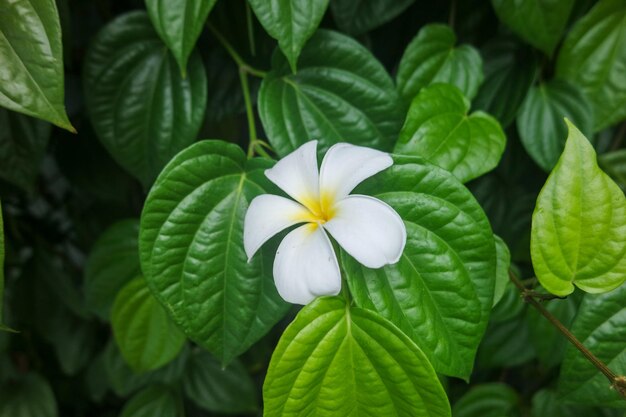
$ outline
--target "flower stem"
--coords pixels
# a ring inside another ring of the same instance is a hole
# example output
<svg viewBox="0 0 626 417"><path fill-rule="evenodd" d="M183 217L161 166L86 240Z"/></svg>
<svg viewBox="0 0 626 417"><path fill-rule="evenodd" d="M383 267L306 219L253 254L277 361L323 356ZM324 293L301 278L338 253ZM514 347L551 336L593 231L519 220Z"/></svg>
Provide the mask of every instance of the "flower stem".
<svg viewBox="0 0 626 417"><path fill-rule="evenodd" d="M603 362L599 359L578 340L564 325L541 304L537 299L546 299L545 294L538 293L534 291L527 289L510 269L509 274L510 279L519 290L524 301L534 307L540 313L567 338L569 342L581 352L587 360L591 362L611 383L611 387L617 391L626 400L626 377L617 375Z"/></svg>
<svg viewBox="0 0 626 417"><path fill-rule="evenodd" d="M241 72L242 70L252 75L260 78L264 78L267 74L267 72L257 69L247 64L239 54L230 43L211 23L207 23L207 26L212 33L228 53L238 66Z"/></svg>

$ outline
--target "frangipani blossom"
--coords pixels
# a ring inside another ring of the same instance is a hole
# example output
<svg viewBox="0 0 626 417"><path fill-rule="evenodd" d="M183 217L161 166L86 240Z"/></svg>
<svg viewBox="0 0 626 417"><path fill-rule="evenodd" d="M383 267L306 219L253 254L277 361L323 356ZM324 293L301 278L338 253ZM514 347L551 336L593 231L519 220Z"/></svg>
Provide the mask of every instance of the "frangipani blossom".
<svg viewBox="0 0 626 417"><path fill-rule="evenodd" d="M273 267L274 280L278 291L282 298L291 303L306 304L321 295L337 295L341 289L341 275L337 258L327 232L332 236L345 251L366 267L377 268L398 262L406 242L406 228L400 216L387 204L373 197L362 195L350 195L351 191L364 180L391 166L394 162L388 154L368 148L342 143L332 146L325 155L319 171L317 161L317 141L310 141L282 159L272 168L265 171L265 175L296 201L279 196L266 194L253 199L246 214L244 225L244 247L249 260L265 242L284 229L300 223L306 223L288 233L279 245Z"/></svg>

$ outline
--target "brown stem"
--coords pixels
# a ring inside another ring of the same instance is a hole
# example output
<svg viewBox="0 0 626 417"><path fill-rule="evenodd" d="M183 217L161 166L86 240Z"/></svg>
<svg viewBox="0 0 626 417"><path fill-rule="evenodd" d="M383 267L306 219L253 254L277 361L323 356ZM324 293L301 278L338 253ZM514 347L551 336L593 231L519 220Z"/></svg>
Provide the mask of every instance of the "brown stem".
<svg viewBox="0 0 626 417"><path fill-rule="evenodd" d="M626 400L626 377L616 375L605 363L600 360L577 339L569 330L536 299L538 293L534 291L527 289L511 270L509 274L510 279L519 290L524 301L532 306L537 310L561 332L568 340L574 346L610 381L611 387L617 391Z"/></svg>

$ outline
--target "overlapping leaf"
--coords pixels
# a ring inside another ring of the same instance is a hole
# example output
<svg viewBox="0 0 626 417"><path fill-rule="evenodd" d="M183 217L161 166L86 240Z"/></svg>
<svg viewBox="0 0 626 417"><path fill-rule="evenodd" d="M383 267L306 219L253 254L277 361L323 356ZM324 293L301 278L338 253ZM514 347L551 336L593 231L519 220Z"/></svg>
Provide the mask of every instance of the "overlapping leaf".
<svg viewBox="0 0 626 417"><path fill-rule="evenodd" d="M281 416L322 415L328 417L358 416L439 417L451 416L448 401L435 372L425 356L414 343L388 321L369 311L349 306L340 298L319 298L304 308L284 333L272 357L263 390L265 417Z"/></svg>
<svg viewBox="0 0 626 417"><path fill-rule="evenodd" d="M273 282L271 269L272 261L259 252L249 263L243 249L243 219L249 203L255 196L264 193L269 184L262 172L272 165L268 160L246 160L244 153L238 146L219 141L204 141L193 145L176 156L167 166L158 178L149 195L142 214L140 236L140 252L142 269L153 292L188 336L206 348L225 364L243 352L267 332L286 311L287 306L278 296Z"/></svg>
<svg viewBox="0 0 626 417"><path fill-rule="evenodd" d="M531 235L531 256L536 275L544 288L554 294L564 296L574 291L574 284L585 291L593 293L610 291L623 283L626 279L626 199L620 188L597 166L595 150L577 128L568 121L569 135L563 153L539 195L533 216Z"/></svg>
<svg viewBox="0 0 626 417"><path fill-rule="evenodd" d="M495 11L498 16L505 24L526 41L550 56L558 43L568 21L569 16L575 2L574 0L559 0L548 2L537 0L522 0L515 3L503 0L492 0Z"/></svg>
<svg viewBox="0 0 626 417"><path fill-rule="evenodd" d="M397 137L402 118L398 96L392 81L384 68L366 48L347 36L327 30L319 30L308 42L299 59L297 74L292 75L287 62L281 54L275 53L270 74L263 80L258 99L260 117L270 142L279 155L284 156L311 139L319 139L320 153L336 142L347 142L380 149L389 150Z"/></svg>
<svg viewBox="0 0 626 417"><path fill-rule="evenodd" d="M351 291L358 306L375 311L391 321L417 343L440 373L466 378L470 376L476 350L486 327L493 300L496 261L494 239L486 217L468 190L447 172L416 158L397 158L394 166L364 183L356 192L376 196L394 208L404 220L407 230L407 245L399 262L380 269L367 269L343 252L341 260Z"/></svg>
<svg viewBox="0 0 626 417"><path fill-rule="evenodd" d="M21 375L17 381L9 381L0 387L0 417L57 417L58 413L56 401L54 394L48 382L38 374L30 373L25 375Z"/></svg>
<svg viewBox="0 0 626 417"><path fill-rule="evenodd" d="M590 100L594 114L594 130L598 131L626 118L626 64L626 3L621 0L601 0L592 8L590 12L577 22L568 34L559 53L556 71L558 77L563 78L582 89Z"/></svg>
<svg viewBox="0 0 626 417"><path fill-rule="evenodd" d="M562 80L553 80L530 89L520 109L517 122L517 128L521 140L525 148L534 161L546 171L550 171L556 163L563 150L567 136L566 125L562 122L565 116L574 122L585 136L591 137L593 125L593 116L592 109L586 97L581 93L580 89Z"/></svg>
<svg viewBox="0 0 626 417"><path fill-rule="evenodd" d="M118 163L148 186L167 162L178 152L194 141L203 121L207 97L206 76L201 59L197 54L191 54L186 79L181 76L174 58L167 52L144 12L130 12L115 19L102 29L96 37L87 53L84 74L86 101L93 126L101 142Z"/></svg>
<svg viewBox="0 0 626 417"><path fill-rule="evenodd" d="M496 167L505 148L506 138L498 122L491 116L483 112L475 112L468 116L469 102L456 87L445 84L437 84L423 89L412 102L404 125L394 151L399 154L420 156L451 172L462 182L466 182L483 174Z"/></svg>
<svg viewBox="0 0 626 417"><path fill-rule="evenodd" d="M518 417L520 408L520 399L518 395L512 388L505 384L499 383L491 383L477 386L473 388L455 403L453 409L453 417Z"/></svg>
<svg viewBox="0 0 626 417"><path fill-rule="evenodd" d="M248 0L260 22L268 33L277 40L280 48L286 57L292 71L296 72L298 58L304 45L316 30L327 8L329 0L314 1L304 0L280 0L276 2L269 2L265 0Z"/></svg>
<svg viewBox="0 0 626 417"><path fill-rule="evenodd" d="M0 105L15 111L46 120L70 131L75 131L66 115L64 97L63 50L61 40L61 29L55 0L18 0L4 3L0 6L0 63Z"/></svg>
<svg viewBox="0 0 626 417"><path fill-rule="evenodd" d="M119 417L183 417L182 401L180 397L171 389L159 386L153 386L142 391L133 396L124 407Z"/></svg>
<svg viewBox="0 0 626 417"><path fill-rule="evenodd" d="M494 292L493 303L494 307L503 297L508 283L509 283L509 270L511 263L511 255L508 247L504 241L498 236L494 235L494 238L496 246L496 256L497 260L496 267L496 274Z"/></svg>
<svg viewBox="0 0 626 417"><path fill-rule="evenodd" d="M396 78L398 89L402 98L406 103L410 103L423 87L440 82L454 85L459 88L464 95L470 99L474 97L483 79L483 66L482 59L478 51L470 45L455 46L457 41L454 32L449 26L441 24L430 24L423 27L407 47L400 62Z"/></svg>
<svg viewBox="0 0 626 417"><path fill-rule="evenodd" d="M187 62L201 33L209 13L215 4L217 0L146 0L146 6L151 22L163 41L172 52L180 68L182 74L186 73Z"/></svg>
<svg viewBox="0 0 626 417"><path fill-rule="evenodd" d="M601 295L585 295L571 329L575 336L599 359L618 375L624 375L626 371L626 347L624 343L626 339L626 286L622 286L615 290ZM589 405L624 407L624 401L616 391L610 388L610 383L603 374L576 349L572 346L568 346L562 366L559 382L559 392L567 402Z"/></svg>
<svg viewBox="0 0 626 417"><path fill-rule="evenodd" d="M331 0L330 4L334 19L338 26L344 31L353 35L358 35L377 27L391 20L402 12L412 4L416 0L395 0L391 2L384 0Z"/></svg>

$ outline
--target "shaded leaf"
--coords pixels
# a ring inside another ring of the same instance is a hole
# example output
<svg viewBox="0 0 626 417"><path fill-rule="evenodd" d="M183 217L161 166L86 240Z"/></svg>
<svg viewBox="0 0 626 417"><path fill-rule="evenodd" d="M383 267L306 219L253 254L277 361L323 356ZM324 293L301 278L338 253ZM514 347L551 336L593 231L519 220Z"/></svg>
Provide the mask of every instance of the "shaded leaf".
<svg viewBox="0 0 626 417"><path fill-rule="evenodd" d="M391 20L402 12L412 4L416 0L395 0L391 2L384 0L331 0L330 4L334 19L340 29L352 35L358 35L377 27Z"/></svg>
<svg viewBox="0 0 626 417"><path fill-rule="evenodd" d="M12 380L4 383L0 388L0 417L57 417L58 413L56 401L54 394L48 382L36 373L29 373L21 376L16 380Z"/></svg>
<svg viewBox="0 0 626 417"><path fill-rule="evenodd" d="M506 287L509 282L509 270L511 262L511 256L507 244L499 237L494 234L494 238L496 247L496 255L497 259L496 268L495 286L494 290L493 305L494 306L501 300L504 295Z"/></svg>
<svg viewBox="0 0 626 417"><path fill-rule="evenodd" d="M502 383L492 383L475 386L454 404L452 413L453 417L519 417L520 399L517 393L507 385Z"/></svg>
<svg viewBox="0 0 626 417"><path fill-rule="evenodd" d="M168 388L160 386L152 386L134 395L125 405L119 417L183 417L181 399L174 391Z"/></svg>

